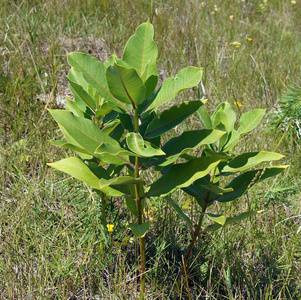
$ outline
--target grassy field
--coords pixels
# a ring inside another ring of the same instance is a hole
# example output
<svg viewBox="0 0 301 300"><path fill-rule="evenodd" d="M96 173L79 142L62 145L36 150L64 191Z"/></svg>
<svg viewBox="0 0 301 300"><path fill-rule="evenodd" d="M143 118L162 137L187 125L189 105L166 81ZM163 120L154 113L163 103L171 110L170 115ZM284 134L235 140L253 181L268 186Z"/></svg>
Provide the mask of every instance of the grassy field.
<svg viewBox="0 0 301 300"><path fill-rule="evenodd" d="M47 108L62 107L65 95L69 93L67 81L64 77L68 72L66 53L76 51L90 53L102 61L114 53L121 58L125 43L139 25L149 19L154 26L159 53L158 66L161 81L189 65L203 67L202 85L178 96L176 100L207 98L206 108L211 112L220 102L241 103L242 107L236 109L237 116L253 108L266 108L267 115L259 127L239 144L235 151L276 151L286 156L281 163L291 165L285 173L252 189L237 202L215 208L230 215L250 209L263 209L264 213L209 235L205 234L194 250L194 259L187 278L191 299L301 299L301 285L300 158L301 142L298 133L298 120L283 118L278 104L288 88L300 83L301 61L301 6L299 1L284 0L184 1L158 0L150 1L38 0L0 0L0 212L0 299L138 299L138 244L126 226L129 216L122 199L111 199L107 209L109 221L116 226L108 238L109 247L102 249L101 207L98 195L82 183L49 168L46 164L68 156L72 152L53 147L48 140L62 136L57 125L47 112ZM163 199L151 200L147 206L148 216L152 220L151 229L147 236L147 299L189 299L186 282L179 283L177 279L191 234L183 222ZM197 209L182 192L178 191L173 196L193 219ZM195 116L177 128L179 132L202 127ZM301 89L296 88L295 101L301 102ZM295 114L300 120L301 112L292 110Z"/></svg>

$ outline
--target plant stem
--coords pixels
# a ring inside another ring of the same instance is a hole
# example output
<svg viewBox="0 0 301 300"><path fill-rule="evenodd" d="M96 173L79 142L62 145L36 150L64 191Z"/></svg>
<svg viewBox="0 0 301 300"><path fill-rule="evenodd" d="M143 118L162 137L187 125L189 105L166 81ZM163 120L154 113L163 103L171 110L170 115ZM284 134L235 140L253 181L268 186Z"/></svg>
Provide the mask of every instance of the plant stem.
<svg viewBox="0 0 301 300"><path fill-rule="evenodd" d="M185 257L185 265L187 265L187 263L191 255L192 251L193 248L197 238L201 229L202 224L204 216L204 214L201 214L199 218L198 224L194 232L194 234L191 242ZM206 209L208 205L208 204L205 200L202 208L202 212L205 213Z"/></svg>
<svg viewBox="0 0 301 300"><path fill-rule="evenodd" d="M145 276L146 266L145 245L145 240L144 236L139 238L140 242L140 250L141 260L140 281L140 300L146 299L145 298ZM137 220L139 225L142 224L143 220L143 209L140 194L140 185L136 183L135 188L135 194L138 213L138 220ZM134 122L135 128L135 132L138 133L139 131L139 127L138 110L139 109L135 108ZM134 176L135 178L139 178L139 157L135 157L135 167Z"/></svg>
<svg viewBox="0 0 301 300"><path fill-rule="evenodd" d="M187 263L191 255L193 247L200 232L202 224L204 218L204 214L206 210L209 203L210 195L210 191L208 191L206 197L205 201L204 201L202 209L202 213L199 218L198 224L196 228L191 242L186 255L185 258L185 265L187 265ZM210 178L210 183L212 183L216 172L217 167L215 167L212 172Z"/></svg>

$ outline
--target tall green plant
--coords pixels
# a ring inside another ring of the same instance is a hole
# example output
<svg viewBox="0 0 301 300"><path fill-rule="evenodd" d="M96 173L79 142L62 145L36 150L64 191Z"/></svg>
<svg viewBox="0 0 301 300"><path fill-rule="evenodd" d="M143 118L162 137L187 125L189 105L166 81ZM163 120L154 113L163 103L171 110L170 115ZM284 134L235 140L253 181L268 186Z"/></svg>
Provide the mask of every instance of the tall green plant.
<svg viewBox="0 0 301 300"><path fill-rule="evenodd" d="M201 81L202 68L188 67L181 70L175 78L167 78L157 90L158 72L156 64L157 46L153 40L154 30L149 21L138 27L134 35L128 40L121 59L113 55L104 63L89 55L81 53L68 53L68 62L71 68L67 78L74 97L66 100L66 110L50 110L51 114L58 124L67 141L53 141L54 145L74 150L79 155L48 164L54 168L60 170L84 182L101 195L104 213L107 197L123 196L128 209L136 218L136 222L128 225L140 242L141 269L140 278L140 300L145 298L145 274L146 268L145 245L145 236L151 225L144 220L144 207L146 199L150 197L164 197L179 188L190 189L200 180L211 178L207 184L207 189L215 191L204 203L210 200L213 195L220 195L220 190L216 191L216 170L220 170L222 164L226 169L221 172L233 172L237 165L228 163L228 156L221 152L208 148L208 145L222 145L221 141L233 141L227 143L228 147L237 141L237 135L230 135L226 129L234 127L233 120L223 126L217 124L221 112L216 116L213 125L201 130L188 131L170 140L161 146L161 136L182 122L191 115L201 109L205 101L197 100L184 102L159 112L159 108L166 103L171 101L182 91L195 86ZM208 150L201 157L191 156L192 151L204 145ZM158 173L151 177L155 179L148 184L149 179L143 174L150 168ZM278 159L277 155L265 160ZM251 128L245 124L244 132ZM258 161L256 156L250 161ZM103 224L106 216L103 212ZM178 163L180 157L182 162Z"/></svg>

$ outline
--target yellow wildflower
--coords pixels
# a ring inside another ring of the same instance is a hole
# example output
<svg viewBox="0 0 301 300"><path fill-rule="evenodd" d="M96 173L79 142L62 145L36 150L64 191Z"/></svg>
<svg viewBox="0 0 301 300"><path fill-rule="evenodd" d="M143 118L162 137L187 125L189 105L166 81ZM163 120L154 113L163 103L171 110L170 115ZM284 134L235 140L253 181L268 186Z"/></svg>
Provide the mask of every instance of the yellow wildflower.
<svg viewBox="0 0 301 300"><path fill-rule="evenodd" d="M237 48L239 48L241 45L241 43L236 41L231 43L231 44Z"/></svg>
<svg viewBox="0 0 301 300"><path fill-rule="evenodd" d="M250 36L249 38L248 36L247 41L251 42L253 40Z"/></svg>
<svg viewBox="0 0 301 300"><path fill-rule="evenodd" d="M234 103L238 108L244 107L243 106L243 104L237 101Z"/></svg>
<svg viewBox="0 0 301 300"><path fill-rule="evenodd" d="M114 225L112 224L107 224L108 233L109 232L113 232Z"/></svg>
<svg viewBox="0 0 301 300"><path fill-rule="evenodd" d="M233 21L234 17L234 15L230 15L229 17L230 21Z"/></svg>
<svg viewBox="0 0 301 300"><path fill-rule="evenodd" d="M214 5L214 9L216 13L217 11L218 13L219 9L217 6L218 5Z"/></svg>

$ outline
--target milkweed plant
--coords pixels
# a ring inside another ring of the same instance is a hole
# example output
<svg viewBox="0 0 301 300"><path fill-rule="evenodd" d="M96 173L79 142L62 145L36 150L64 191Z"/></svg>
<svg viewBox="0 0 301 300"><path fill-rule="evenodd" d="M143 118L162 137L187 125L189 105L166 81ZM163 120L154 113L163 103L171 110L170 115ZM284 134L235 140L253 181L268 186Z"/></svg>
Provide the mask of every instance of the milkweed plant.
<svg viewBox="0 0 301 300"><path fill-rule="evenodd" d="M181 92L196 86L200 83L203 69L190 66L180 70L175 78L171 77L167 79L158 87L158 71L156 63L158 52L157 47L153 39L154 29L149 21L139 26L134 34L127 42L121 59L114 54L104 63L87 54L75 52L68 54L68 62L71 67L67 78L73 99L66 98L66 110L50 109L49 112L58 124L66 140L52 140L53 145L73 150L76 155L47 165L81 180L96 191L101 197L103 227L107 225L105 212L106 202L109 197L123 197L126 206L136 221L127 225L139 240L140 246L140 299L145 299L146 246L144 237L150 228L149 222L144 222L144 209L146 201L152 197L163 197L184 220L193 232L193 236L186 253L185 262L189 260L196 240L202 230L213 231L257 213L256 211L247 211L233 217L208 213L206 209L216 202L229 202L239 198L254 184L282 172L287 166L278 166L258 167L265 163L281 159L282 155L270 152L254 152L239 154L231 151L244 135L256 127L264 115L264 110L256 109L243 114L237 123L236 116L229 103L221 103L211 116L204 108L204 100L185 101L179 105L170 106L170 102ZM199 218L196 224L183 212L178 204L172 199L171 194L179 188L193 197L199 206ZM196 112L203 129L187 131L163 143L161 137ZM203 217L209 218L212 222L212 226L202 229ZM146 171L153 172L152 182L146 181ZM224 178L234 177L226 185Z"/></svg>

